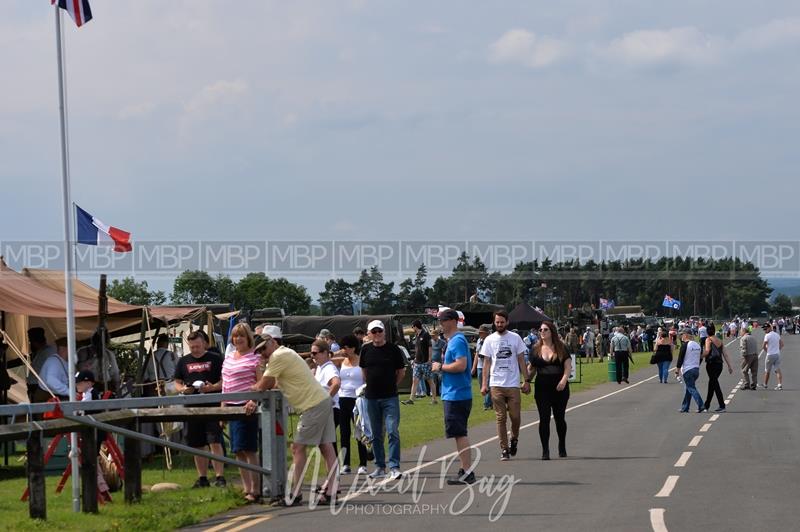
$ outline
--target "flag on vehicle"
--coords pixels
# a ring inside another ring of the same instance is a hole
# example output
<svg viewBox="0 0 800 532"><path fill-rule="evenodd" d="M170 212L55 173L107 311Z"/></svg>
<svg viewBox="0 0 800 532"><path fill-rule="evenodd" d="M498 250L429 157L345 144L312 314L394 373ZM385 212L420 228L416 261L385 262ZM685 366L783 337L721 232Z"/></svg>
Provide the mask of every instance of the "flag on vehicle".
<svg viewBox="0 0 800 532"><path fill-rule="evenodd" d="M613 299L599 298L600 308L600 309L607 310L611 309L615 307L615 303Z"/></svg>
<svg viewBox="0 0 800 532"><path fill-rule="evenodd" d="M680 310L681 306L681 302L679 300L675 299L668 295L665 295L662 305L664 307L671 308L675 310Z"/></svg>
<svg viewBox="0 0 800 532"><path fill-rule="evenodd" d="M55 5L57 1L58 1L58 7L67 11L78 27L80 27L84 24L92 19L92 12L88 0L56 0L51 0L51 5Z"/></svg>
<svg viewBox="0 0 800 532"><path fill-rule="evenodd" d="M128 252L132 251L132 245L130 241L130 233L115 227L107 225L75 204L76 211L77 229L77 242L82 244L93 245L114 245L114 251L121 252Z"/></svg>

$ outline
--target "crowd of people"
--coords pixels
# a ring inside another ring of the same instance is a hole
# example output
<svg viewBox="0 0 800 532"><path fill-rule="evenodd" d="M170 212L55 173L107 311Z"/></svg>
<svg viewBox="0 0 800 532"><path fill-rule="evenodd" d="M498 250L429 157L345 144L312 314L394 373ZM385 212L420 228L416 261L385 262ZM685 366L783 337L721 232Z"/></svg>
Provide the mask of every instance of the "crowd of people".
<svg viewBox="0 0 800 532"><path fill-rule="evenodd" d="M615 362L617 384L629 383L629 364L638 348L652 351L660 383L668 383L675 348L678 352L674 375L685 386L680 412L688 412L694 400L698 412L707 412L716 397L718 413L727 411L719 380L724 369L733 374L733 362L724 341L736 342L741 356L742 389L768 388L771 373L776 374L776 390L782 390L781 354L784 333L800 331L796 320L776 319L763 324L765 336L760 344L753 333L754 322L738 318L722 323L719 333L711 320L681 320L668 329L660 326L652 335L642 330L616 327L606 336L590 327L580 332L572 327L562 336L553 321L544 321L523 337L510 329L508 312L495 311L492 324L480 325L474 351L460 330L458 312L445 308L438 313L435 326L428 329L418 319L412 324L414 345L413 374L410 398L401 402L398 388L406 373L406 358L401 348L388 340L385 324L377 319L338 340L328 329L321 330L307 352L301 354L283 344L282 330L273 324L252 329L243 321L232 328L226 354L209 348L209 337L200 329L187 336L189 353L179 358L169 348L167 335L158 336L155 349L144 363L145 395L163 394L159 384L172 378L175 391L181 394L262 391L278 387L299 419L291 447L293 468L292 490L276 504L294 506L302 503L301 487L308 446L319 448L328 470L325 482L316 489L316 504L329 504L335 499L341 475L354 474L351 447L354 439L358 457L355 473L372 481L401 479L400 405L413 405L418 384L427 383L433 405L442 402L445 436L454 440L460 468L447 484L470 484L476 481L470 450L468 425L473 403L472 377L477 377L483 409L494 409L500 461L508 461L518 453L523 394L533 394L540 421L538 426L542 460L550 460L551 417L556 427L558 457L567 457L567 410L573 359L580 351L591 362L606 355ZM62 400L68 398L67 348L63 340L49 346L41 329L29 329L33 365L50 391ZM96 398L95 375L104 373L97 386L108 390L119 383L119 371L112 351L101 356L102 340L97 334L79 356L79 389ZM246 417L228 423L231 452L242 462L258 465L259 428L256 401L222 403L243 408ZM224 423L212 419L186 422L186 444L221 456L224 452ZM223 463L195 456L197 479L194 488L227 487ZM240 468L243 497L249 503L260 501L259 475ZM30 400L42 400L44 390L35 377L27 382ZM708 380L705 399L696 387L704 361ZM759 353L764 352L763 383L759 374ZM208 479L209 464L214 470L213 482ZM337 430L343 451L337 451Z"/></svg>

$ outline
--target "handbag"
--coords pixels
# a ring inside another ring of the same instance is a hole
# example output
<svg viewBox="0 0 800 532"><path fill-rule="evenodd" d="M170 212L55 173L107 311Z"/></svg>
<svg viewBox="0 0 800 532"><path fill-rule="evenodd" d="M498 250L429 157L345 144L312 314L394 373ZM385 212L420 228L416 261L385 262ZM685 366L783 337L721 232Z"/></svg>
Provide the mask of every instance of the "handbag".
<svg viewBox="0 0 800 532"><path fill-rule="evenodd" d="M656 355L657 354L653 353L650 358L650 365L655 364L657 363L656 359Z"/></svg>

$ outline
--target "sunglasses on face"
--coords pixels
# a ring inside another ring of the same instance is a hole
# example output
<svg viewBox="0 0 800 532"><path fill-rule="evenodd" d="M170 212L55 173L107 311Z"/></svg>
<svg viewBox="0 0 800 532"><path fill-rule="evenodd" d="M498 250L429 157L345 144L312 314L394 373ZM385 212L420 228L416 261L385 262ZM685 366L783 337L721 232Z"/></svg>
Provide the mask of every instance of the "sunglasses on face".
<svg viewBox="0 0 800 532"><path fill-rule="evenodd" d="M550 329L546 328L543 328L539 329L539 332L550 332Z"/></svg>
<svg viewBox="0 0 800 532"><path fill-rule="evenodd" d="M382 329L377 329L377 328L370 331L373 334L379 334L384 332L384 330Z"/></svg>
<svg viewBox="0 0 800 532"><path fill-rule="evenodd" d="M313 351L312 349L311 354L314 355L320 354L322 353L326 353L326 351Z"/></svg>

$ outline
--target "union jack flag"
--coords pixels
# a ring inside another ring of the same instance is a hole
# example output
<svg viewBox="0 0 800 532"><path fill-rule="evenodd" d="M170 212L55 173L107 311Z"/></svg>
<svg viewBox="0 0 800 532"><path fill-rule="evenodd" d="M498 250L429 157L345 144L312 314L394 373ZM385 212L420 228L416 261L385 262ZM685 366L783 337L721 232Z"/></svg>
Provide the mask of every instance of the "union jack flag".
<svg viewBox="0 0 800 532"><path fill-rule="evenodd" d="M90 6L88 0L56 0L51 0L51 5L55 5L57 1L58 1L58 7L67 11L78 27L80 27L87 22L92 19L92 15Z"/></svg>
<svg viewBox="0 0 800 532"><path fill-rule="evenodd" d="M675 299L668 295L665 295L662 305L664 307L671 308L675 310L680 310L681 306L681 302L679 300Z"/></svg>

